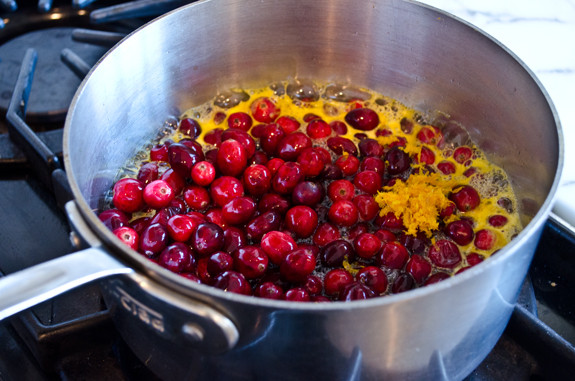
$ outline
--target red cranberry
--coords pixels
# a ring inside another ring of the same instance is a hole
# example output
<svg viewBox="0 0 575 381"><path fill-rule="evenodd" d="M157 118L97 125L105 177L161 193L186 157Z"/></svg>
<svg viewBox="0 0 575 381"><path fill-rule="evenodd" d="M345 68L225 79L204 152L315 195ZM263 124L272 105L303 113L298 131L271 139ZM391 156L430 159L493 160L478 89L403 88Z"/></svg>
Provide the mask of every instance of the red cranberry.
<svg viewBox="0 0 575 381"><path fill-rule="evenodd" d="M326 222L319 225L314 234L313 239L314 244L318 246L324 246L333 241L340 239L340 233L336 226L328 222Z"/></svg>
<svg viewBox="0 0 575 381"><path fill-rule="evenodd" d="M386 275L383 270L377 267L373 266L366 266L358 271L356 275L357 281L363 284L376 293L379 294L386 292L388 285L388 279Z"/></svg>
<svg viewBox="0 0 575 381"><path fill-rule="evenodd" d="M158 258L158 263L163 267L173 272L178 273L185 271L192 271L194 261L189 248L184 244L180 243L176 243L166 247L161 253Z"/></svg>
<svg viewBox="0 0 575 381"><path fill-rule="evenodd" d="M331 135L332 130L329 124L321 119L314 119L307 124L306 130L307 134L313 139L320 139L325 138Z"/></svg>
<svg viewBox="0 0 575 381"><path fill-rule="evenodd" d="M182 215L178 214L171 217L168 221L166 225L167 230L170 237L174 240L180 242L187 242L191 237L198 225L195 220L186 215Z"/></svg>
<svg viewBox="0 0 575 381"><path fill-rule="evenodd" d="M343 135L347 134L347 127L345 123L341 121L339 121L335 120L337 121L332 121L330 124L330 126L334 132L338 135Z"/></svg>
<svg viewBox="0 0 575 381"><path fill-rule="evenodd" d="M117 209L108 209L101 212L98 217L104 224L109 230L113 231L120 227L129 225L129 219L127 215L121 211Z"/></svg>
<svg viewBox="0 0 575 381"><path fill-rule="evenodd" d="M272 177L275 176L275 175L279 169L285 162L285 161L279 158L273 158L266 163L267 168L269 169L272 176Z"/></svg>
<svg viewBox="0 0 575 381"><path fill-rule="evenodd" d="M196 283L201 284L202 282L194 273L186 272L182 273L179 273L179 275L191 281Z"/></svg>
<svg viewBox="0 0 575 381"><path fill-rule="evenodd" d="M156 145L150 149L150 158L152 161L163 162L167 162L168 160L168 145L164 144L160 144Z"/></svg>
<svg viewBox="0 0 575 381"><path fill-rule="evenodd" d="M302 287L295 287L290 289L284 294L284 299L288 301L301 302L306 302L310 301L310 296L306 289Z"/></svg>
<svg viewBox="0 0 575 381"><path fill-rule="evenodd" d="M424 258L419 255L412 255L408 261L406 265L406 271L412 276L416 283L421 284L427 279L431 272L432 268L431 264Z"/></svg>
<svg viewBox="0 0 575 381"><path fill-rule="evenodd" d="M316 295L320 294L323 290L323 283L321 279L317 276L313 275L308 275L305 281L303 286L307 292L311 295Z"/></svg>
<svg viewBox="0 0 575 381"><path fill-rule="evenodd" d="M454 150L453 155L454 160L458 163L463 164L469 160L472 156L473 152L471 148L466 146L460 146L462 147L458 147Z"/></svg>
<svg viewBox="0 0 575 381"><path fill-rule="evenodd" d="M330 163L326 164L323 171L322 172L321 177L325 180L335 180L342 179L343 177L343 173L341 169L334 164Z"/></svg>
<svg viewBox="0 0 575 381"><path fill-rule="evenodd" d="M385 156L385 160L387 163L387 170L390 175L398 175L409 169L411 162L410 156L399 147L393 147L387 152Z"/></svg>
<svg viewBox="0 0 575 381"><path fill-rule="evenodd" d="M175 215L178 214L177 210L171 207L166 207L157 211L157 212L154 216L150 221L150 225L151 224L159 223L165 227L167 224L170 218Z"/></svg>
<svg viewBox="0 0 575 381"><path fill-rule="evenodd" d="M406 273L401 273L396 277L391 286L391 291L395 294L411 290L411 289L415 288L415 282L413 278L410 274Z"/></svg>
<svg viewBox="0 0 575 381"><path fill-rule="evenodd" d="M175 194L180 194L186 185L186 181L183 176L182 176L170 168L161 175L160 179L165 181L171 187Z"/></svg>
<svg viewBox="0 0 575 381"><path fill-rule="evenodd" d="M247 243L247 238L243 229L231 226L224 228L224 242L223 251L230 253L237 249L246 245Z"/></svg>
<svg viewBox="0 0 575 381"><path fill-rule="evenodd" d="M192 167L191 176L192 180L198 185L206 187L206 186L210 185L215 178L216 174L216 170L212 163L206 161L202 161L197 163Z"/></svg>
<svg viewBox="0 0 575 381"><path fill-rule="evenodd" d="M260 164L255 164L257 165L252 165L247 168L246 169L243 174L243 181L245 189L249 194L256 196L260 196L266 193L270 190L271 186L271 179L272 181L271 173L267 167Z"/></svg>
<svg viewBox="0 0 575 381"><path fill-rule="evenodd" d="M221 138L223 131L223 129L217 128L219 129L214 129L206 133L205 137L204 135L204 140L206 143L217 147L221 144Z"/></svg>
<svg viewBox="0 0 575 381"><path fill-rule="evenodd" d="M285 224L288 229L293 232L299 237L306 238L312 235L316 228L318 223L318 217L316 212L310 207L303 205L299 205L293 207L287 211L285 218Z"/></svg>
<svg viewBox="0 0 575 381"><path fill-rule="evenodd" d="M143 197L146 204L155 209L159 209L167 206L172 200L175 196L174 192L167 182L163 180L155 180L146 185L143 192Z"/></svg>
<svg viewBox="0 0 575 381"><path fill-rule="evenodd" d="M125 178L116 182L113 188L114 195L113 196L113 202L115 207L119 210L126 213L132 213L141 210L145 204L143 194L144 186L140 181L130 178Z"/></svg>
<svg viewBox="0 0 575 381"><path fill-rule="evenodd" d="M454 164L452 162L446 161L441 161L441 162L437 164L437 168L444 174L447 175L455 173L456 169Z"/></svg>
<svg viewBox="0 0 575 381"><path fill-rule="evenodd" d="M327 194L329 198L333 201L344 200L352 200L355 194L355 189L354 184L347 180L342 179L340 180L336 180L332 182L328 185Z"/></svg>
<svg viewBox="0 0 575 381"><path fill-rule="evenodd" d="M428 256L431 262L435 265L439 267L446 268L455 268L461 261L461 255L457 245L450 241L446 240L438 240L429 250Z"/></svg>
<svg viewBox="0 0 575 381"><path fill-rule="evenodd" d="M345 121L352 127L363 131L367 131L375 129L379 124L379 117L377 113L373 110L368 108L357 108L348 112L345 117Z"/></svg>
<svg viewBox="0 0 575 381"><path fill-rule="evenodd" d="M300 125L299 121L293 117L291 116L280 116L276 121L277 124L280 125L286 134L289 134L299 129Z"/></svg>
<svg viewBox="0 0 575 381"><path fill-rule="evenodd" d="M272 177L272 189L277 193L286 195L291 193L297 184L303 180L304 176L301 166L297 163L293 162L285 162L278 170L276 174Z"/></svg>
<svg viewBox="0 0 575 381"><path fill-rule="evenodd" d="M495 245L497 239L495 233L491 230L487 229L483 229L476 232L475 239L474 243L477 248L483 250L491 250Z"/></svg>
<svg viewBox="0 0 575 381"><path fill-rule="evenodd" d="M168 161L170 164L171 168L181 176L185 178L190 177L192 167L198 162L204 160L204 155L200 152L196 152L188 146L180 143L172 143L168 148Z"/></svg>
<svg viewBox="0 0 575 381"><path fill-rule="evenodd" d="M285 136L278 144L276 151L277 156L282 159L286 161L295 161L301 152L305 149L312 146L312 141L307 135L302 132L295 132Z"/></svg>
<svg viewBox="0 0 575 381"><path fill-rule="evenodd" d="M305 281L306 277L314 271L316 264L316 259L314 254L304 248L298 248L287 254L280 266L280 273L283 279L289 282L301 282Z"/></svg>
<svg viewBox="0 0 575 381"><path fill-rule="evenodd" d="M352 261L355 256L355 253L352 245L347 241L342 239L338 239L329 243L322 248L320 252L320 257L323 264L328 267L342 267L344 260Z"/></svg>
<svg viewBox="0 0 575 381"><path fill-rule="evenodd" d="M246 196L241 196L243 197L238 197L231 200L225 205L222 208L222 217L227 224L234 225L241 225L246 223L251 220L254 215L256 211L256 204L251 198Z"/></svg>
<svg viewBox="0 0 575 381"><path fill-rule="evenodd" d="M216 125L220 124L225 120L226 116L225 112L221 111L217 111L214 115L213 117L213 121Z"/></svg>
<svg viewBox="0 0 575 381"><path fill-rule="evenodd" d="M351 176L355 174L358 170L360 165L360 161L356 156L350 155L344 155L337 158L334 163L338 168L340 168L344 176Z"/></svg>
<svg viewBox="0 0 575 381"><path fill-rule="evenodd" d="M245 230L247 237L253 241L260 241L265 233L275 230L279 230L281 222L281 217L279 213L275 211L270 210L256 217L248 223Z"/></svg>
<svg viewBox="0 0 575 381"><path fill-rule="evenodd" d="M358 144L359 151L361 156L366 157L377 157L382 156L384 152L384 147L379 144L377 140L369 138L364 138L366 139L361 140Z"/></svg>
<svg viewBox="0 0 575 381"><path fill-rule="evenodd" d="M373 234L365 232L358 235L353 241L356 254L362 258L368 259L373 257L383 248L383 244L378 237Z"/></svg>
<svg viewBox="0 0 575 381"><path fill-rule="evenodd" d="M315 177L321 174L325 166L325 164L320 154L313 148L309 148L302 151L298 157L297 162L300 166L303 172L304 176L309 177Z"/></svg>
<svg viewBox="0 0 575 381"><path fill-rule="evenodd" d="M288 234L278 231L269 231L261 238L261 249L265 252L272 263L279 266L283 261L288 253L296 249L297 245L294 239Z"/></svg>
<svg viewBox="0 0 575 381"><path fill-rule="evenodd" d="M210 195L215 204L221 207L234 198L239 197L244 195L244 189L240 181L234 177L228 176L223 176L213 181L210 187Z"/></svg>
<svg viewBox="0 0 575 381"><path fill-rule="evenodd" d="M233 270L233 259L232 255L231 255L226 252L222 251L218 251L210 255L207 261L207 269L208 273L212 276L216 276L221 273L225 271Z"/></svg>
<svg viewBox="0 0 575 381"><path fill-rule="evenodd" d="M270 211L277 211L280 215L284 215L290 207L290 202L285 198L277 194L273 193L268 193L263 196L259 202L258 207L259 212L263 213Z"/></svg>
<svg viewBox="0 0 575 381"><path fill-rule="evenodd" d="M432 284L437 283L450 277L450 275L446 273L442 272L438 272L433 274L424 282L424 286L426 286Z"/></svg>
<svg viewBox="0 0 575 381"><path fill-rule="evenodd" d="M464 246L472 242L474 237L473 229L469 222L465 220L458 220L448 223L444 229L445 234L459 245Z"/></svg>
<svg viewBox="0 0 575 381"><path fill-rule="evenodd" d="M227 227L228 227L228 223L223 219L222 209L220 208L212 208L205 212L205 216L208 222L214 223L215 224L219 226L223 229Z"/></svg>
<svg viewBox="0 0 575 381"><path fill-rule="evenodd" d="M433 151L427 147L423 146L420 151L419 155L417 156L416 157L417 162L429 165L433 164L435 161L435 155Z"/></svg>
<svg viewBox="0 0 575 381"><path fill-rule="evenodd" d="M438 143L441 137L441 134L439 130L432 126L424 126L418 131L417 135L417 139L423 143L433 145Z"/></svg>
<svg viewBox="0 0 575 381"><path fill-rule="evenodd" d="M248 159L248 166L257 164L264 165L268 163L269 159L268 157L265 153L261 151L256 151L252 157Z"/></svg>
<svg viewBox="0 0 575 381"><path fill-rule="evenodd" d="M353 225L358 221L359 215L357 208L353 202L346 200L338 200L332 204L329 210L328 215L329 220L338 226L349 227Z"/></svg>
<svg viewBox="0 0 575 381"><path fill-rule="evenodd" d="M385 163L381 158L372 156L370 156L363 159L360 164L360 170L363 171L368 170L373 171L381 175L383 175L385 171Z"/></svg>
<svg viewBox="0 0 575 381"><path fill-rule="evenodd" d="M356 156L358 155L358 150L354 143L350 140L340 136L332 137L327 140L327 144L328 148L338 155L343 155L345 151L345 153Z"/></svg>
<svg viewBox="0 0 575 381"><path fill-rule="evenodd" d="M352 241L361 234L369 232L370 229L368 225L364 223L359 223L349 229L346 237L349 241L354 242Z"/></svg>
<svg viewBox="0 0 575 381"><path fill-rule="evenodd" d="M358 282L352 282L352 283L345 285L342 289L339 294L339 300L342 301L363 300L372 298L377 296L375 292L368 287L362 283Z"/></svg>
<svg viewBox="0 0 575 381"><path fill-rule="evenodd" d="M168 236L166 228L162 225L158 223L154 223L145 228L140 236L139 247L140 252L148 257L152 258L158 254L166 247Z"/></svg>
<svg viewBox="0 0 575 381"><path fill-rule="evenodd" d="M377 193L382 187L382 179L380 175L373 171L367 170L359 173L355 176L354 180L354 184L359 190L372 195Z"/></svg>
<svg viewBox="0 0 575 381"><path fill-rule="evenodd" d="M467 212L472 210L479 206L480 202L480 197L478 192L472 187L468 185L465 185L455 189L449 196L449 199L454 202L457 208L458 209L463 212Z"/></svg>
<svg viewBox="0 0 575 381"><path fill-rule="evenodd" d="M494 227L502 227L506 225L508 221L507 217L506 217L502 215L492 215L494 216L490 216L488 219L489 224Z"/></svg>
<svg viewBox="0 0 575 381"><path fill-rule="evenodd" d="M227 122L229 128L236 128L247 132L251 128L253 121L249 114L242 112L236 112L229 115Z"/></svg>
<svg viewBox="0 0 575 381"><path fill-rule="evenodd" d="M409 258L409 254L407 249L400 243L396 241L389 241L384 244L381 252L377 255L376 259L378 263L392 269L402 269L405 265Z"/></svg>
<svg viewBox="0 0 575 381"><path fill-rule="evenodd" d="M122 226L113 230L113 234L121 240L125 244L129 247L134 250L138 249L139 240L139 236L137 232L133 228L126 226Z"/></svg>
<svg viewBox="0 0 575 381"><path fill-rule="evenodd" d="M275 123L264 125L260 139L260 148L267 154L271 156L275 154L280 141L284 138L286 134L281 126Z"/></svg>
<svg viewBox="0 0 575 381"><path fill-rule="evenodd" d="M280 300L284 298L284 293L282 287L272 282L264 282L258 285L255 290L254 293L256 296L268 299L276 300Z"/></svg>
<svg viewBox="0 0 575 381"><path fill-rule="evenodd" d="M466 256L467 263L471 266L474 266L480 263L484 260L484 257L481 255L477 253L471 253Z"/></svg>
<svg viewBox="0 0 575 381"><path fill-rule="evenodd" d="M359 215L360 220L365 221L370 221L376 217L380 209L378 204L372 196L364 194L362 194L354 197L352 201L357 208Z"/></svg>
<svg viewBox="0 0 575 381"><path fill-rule="evenodd" d="M396 240L395 234L392 232L386 229L378 229L374 234L383 242L393 241Z"/></svg>
<svg viewBox="0 0 575 381"><path fill-rule="evenodd" d="M398 241L407 248L410 253L415 254L423 254L429 246L430 241L424 233L419 232L415 235L407 234L402 232L398 237Z"/></svg>
<svg viewBox="0 0 575 381"><path fill-rule="evenodd" d="M238 176L243 172L247 165L247 158L248 158L246 150L238 141L231 139L222 142L217 153L216 163L221 173L227 176Z"/></svg>
<svg viewBox="0 0 575 381"><path fill-rule="evenodd" d="M256 246L245 246L240 248L239 248L232 253L234 260L234 268L245 276L246 279L254 279L263 276L268 266L268 257L262 249Z"/></svg>
<svg viewBox="0 0 575 381"><path fill-rule="evenodd" d="M325 193L323 187L320 183L309 181L303 181L296 185L292 193L292 200L294 204L299 205L304 205L312 207L322 202Z"/></svg>
<svg viewBox="0 0 575 381"><path fill-rule="evenodd" d="M154 162L149 162L143 164L138 171L137 178L141 183L145 185L157 179L159 174L158 169L158 165Z"/></svg>
<svg viewBox="0 0 575 381"><path fill-rule="evenodd" d="M224 272L215 277L213 284L214 287L230 292L246 295L251 295L252 293L251 287L249 283L246 279L241 273L234 271L224 271Z"/></svg>
<svg viewBox="0 0 575 381"><path fill-rule="evenodd" d="M261 123L270 123L277 119L280 113L280 109L270 98L266 97L261 97L256 99L252 102L250 106L250 110L252 115L255 120Z"/></svg>
<svg viewBox="0 0 575 381"><path fill-rule="evenodd" d="M222 228L216 224L211 222L206 222L200 224L192 236L192 246L196 253L202 257L206 257L217 251L219 251L223 248L224 242L224 234Z"/></svg>
<svg viewBox="0 0 575 381"><path fill-rule="evenodd" d="M194 185L190 185L185 188L183 192L184 199L189 208L195 211L202 211L206 209L210 204L211 200L210 195L207 189L200 186Z"/></svg>
<svg viewBox="0 0 575 381"><path fill-rule="evenodd" d="M337 297L347 284L351 284L354 280L353 276L346 270L342 269L332 269L325 274L324 281L324 289L327 296Z"/></svg>

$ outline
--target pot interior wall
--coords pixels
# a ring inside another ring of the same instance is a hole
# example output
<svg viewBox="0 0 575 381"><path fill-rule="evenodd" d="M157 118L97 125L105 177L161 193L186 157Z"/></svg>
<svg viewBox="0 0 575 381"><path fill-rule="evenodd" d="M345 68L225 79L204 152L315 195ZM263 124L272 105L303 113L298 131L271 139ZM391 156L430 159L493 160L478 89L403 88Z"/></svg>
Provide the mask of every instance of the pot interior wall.
<svg viewBox="0 0 575 381"><path fill-rule="evenodd" d="M130 36L108 54L91 73L77 94L67 120L65 146L68 173L91 209L97 209L99 198L110 186L121 166L156 135L167 119L232 87L253 87L289 78L306 78L364 86L379 91L421 111L433 113L439 110L467 128L473 140L481 146L492 159L508 170L528 221L535 214L546 198L556 175L558 157L556 121L545 97L528 72L499 46L475 29L426 7L411 2L328 0L305 1L257 0L211 0L190 5L163 17Z"/></svg>

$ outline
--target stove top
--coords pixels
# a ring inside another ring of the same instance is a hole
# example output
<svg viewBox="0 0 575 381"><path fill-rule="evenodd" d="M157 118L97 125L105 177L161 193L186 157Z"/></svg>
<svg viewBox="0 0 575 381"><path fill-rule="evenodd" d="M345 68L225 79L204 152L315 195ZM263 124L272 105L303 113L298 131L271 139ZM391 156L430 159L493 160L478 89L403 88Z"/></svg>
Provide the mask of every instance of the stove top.
<svg viewBox="0 0 575 381"><path fill-rule="evenodd" d="M0 203L3 212L0 233L0 272L5 275L74 251L66 215L50 184L35 175L25 150L13 143L14 138L8 131L12 128L4 116L8 111L22 63L32 47L37 55L24 122L33 129L48 152L59 158L62 151L62 125L74 92L89 68L119 39L154 16L184 3L180 1L142 1L126 3L115 1L85 2L57 2L43 1L22 3L0 0ZM0 323L0 380L22 379L31 380L157 380L156 376L135 356L121 338L113 324L97 283L71 291ZM572 296L575 285L575 233L556 216L552 215L546 225L533 262L508 327L492 352L466 380L539 379L570 379L575 372L575 300Z"/></svg>

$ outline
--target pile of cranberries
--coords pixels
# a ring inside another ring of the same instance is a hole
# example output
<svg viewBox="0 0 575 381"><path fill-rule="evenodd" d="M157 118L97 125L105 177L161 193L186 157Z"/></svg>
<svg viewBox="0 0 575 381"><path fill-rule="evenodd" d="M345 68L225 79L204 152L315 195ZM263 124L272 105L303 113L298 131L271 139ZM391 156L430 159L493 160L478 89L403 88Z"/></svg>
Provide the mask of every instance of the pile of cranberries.
<svg viewBox="0 0 575 381"><path fill-rule="evenodd" d="M373 197L383 186L408 177L417 163L432 164L435 160L432 150L414 158L402 149L400 139L394 144L384 146L362 132L376 130L376 136L385 135L376 112L358 102L351 104L343 119L328 123L316 114L307 114L301 120L281 113L279 106L269 97L260 97L251 101L249 111L219 115L221 127L203 133L198 120L190 118L180 120L178 130L186 137L176 142L168 139L150 150L149 161L142 163L135 178L126 177L116 182L113 188L113 206L99 214L99 218L127 245L161 266L193 281L240 294L293 301L357 300L398 293L446 279L456 267L464 269L483 261L483 256L474 253L462 256L458 247L474 241L480 248L488 249L494 238L489 231L475 232L465 219L456 220L443 227L443 238L432 241L425 234L407 235L401 220L391 213L380 217L380 207ZM451 194L454 209L465 211L475 208L480 201L478 192L472 186L464 186ZM438 130L425 129L418 138L426 142L437 137ZM471 150L463 146L455 160L467 160ZM436 165L442 173L450 174L452 162ZM506 223L504 216L494 216L494 226ZM347 138L349 131L356 131L354 139ZM202 134L203 143L197 141Z"/></svg>

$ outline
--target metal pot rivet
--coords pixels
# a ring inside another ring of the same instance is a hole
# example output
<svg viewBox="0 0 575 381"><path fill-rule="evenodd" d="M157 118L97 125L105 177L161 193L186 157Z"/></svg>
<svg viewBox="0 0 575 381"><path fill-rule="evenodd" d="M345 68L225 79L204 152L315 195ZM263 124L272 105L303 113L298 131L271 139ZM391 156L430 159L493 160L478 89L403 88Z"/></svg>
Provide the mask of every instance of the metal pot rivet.
<svg viewBox="0 0 575 381"><path fill-rule="evenodd" d="M182 327L182 331L185 336L192 341L198 342L203 341L205 335L203 330L200 326L195 323L187 323Z"/></svg>

